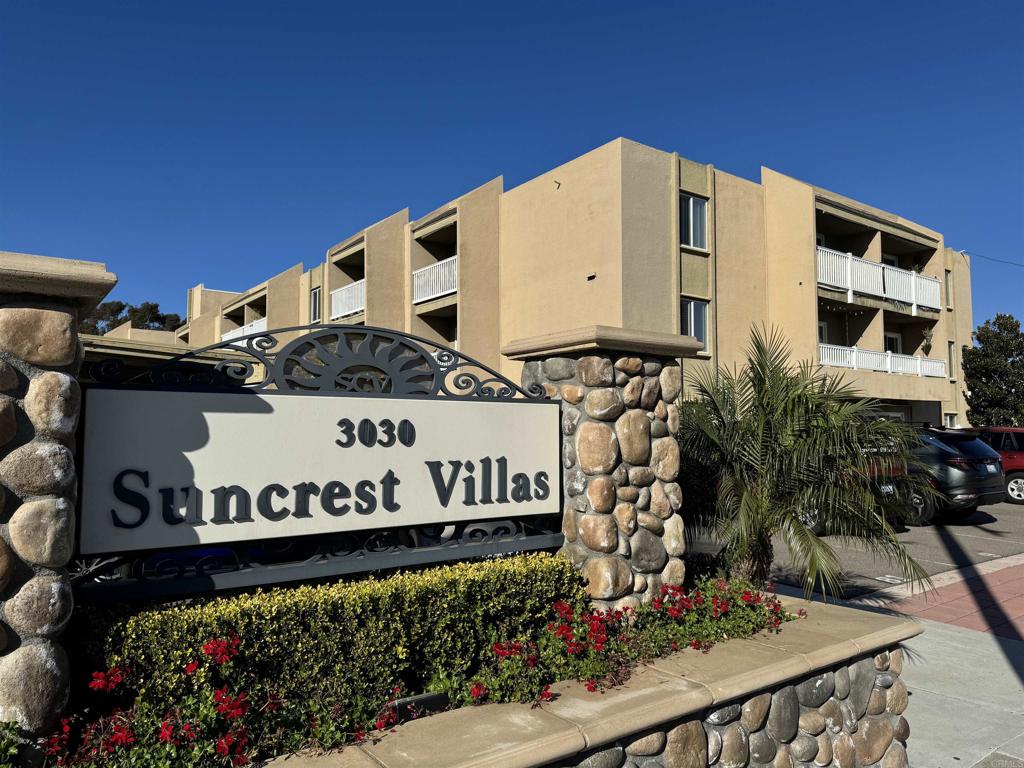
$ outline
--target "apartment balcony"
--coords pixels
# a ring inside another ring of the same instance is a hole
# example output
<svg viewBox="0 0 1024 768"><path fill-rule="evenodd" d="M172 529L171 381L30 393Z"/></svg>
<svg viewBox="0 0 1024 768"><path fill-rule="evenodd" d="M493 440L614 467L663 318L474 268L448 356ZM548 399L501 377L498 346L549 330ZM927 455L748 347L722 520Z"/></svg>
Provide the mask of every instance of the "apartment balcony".
<svg viewBox="0 0 1024 768"><path fill-rule="evenodd" d="M458 286L458 255L448 258L426 267L415 270L412 275L413 279L413 303L418 304L457 292Z"/></svg>
<svg viewBox="0 0 1024 768"><path fill-rule="evenodd" d="M817 277L819 285L847 291L848 301L853 302L853 293L897 301L912 306L912 314L916 315L918 307L940 310L940 285L937 279L895 267L870 261L822 246L817 246Z"/></svg>
<svg viewBox="0 0 1024 768"><path fill-rule="evenodd" d="M946 378L946 364L944 360L886 352L881 352L829 344L819 344L819 361L822 366L840 367L857 370L866 370L894 374L941 378Z"/></svg>
<svg viewBox="0 0 1024 768"><path fill-rule="evenodd" d="M261 318L244 325L236 329L223 333L221 337L222 341L228 341L232 339L242 337L251 334L263 332L267 330L267 318Z"/></svg>
<svg viewBox="0 0 1024 768"><path fill-rule="evenodd" d="M330 319L333 321L365 311L366 303L366 287L365 278L334 290L330 294L331 304Z"/></svg>

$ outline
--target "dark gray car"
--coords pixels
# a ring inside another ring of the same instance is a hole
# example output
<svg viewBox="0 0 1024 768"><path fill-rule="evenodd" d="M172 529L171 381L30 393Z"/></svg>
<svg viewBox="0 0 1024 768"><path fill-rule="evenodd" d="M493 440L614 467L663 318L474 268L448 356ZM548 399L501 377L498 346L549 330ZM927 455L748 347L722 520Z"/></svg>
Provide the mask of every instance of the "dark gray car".
<svg viewBox="0 0 1024 768"><path fill-rule="evenodd" d="M931 428L919 431L920 447L913 451L923 465L922 471L927 473L929 484L945 497L937 500L916 497L912 523L927 524L938 514L962 518L968 517L981 505L998 503L1003 500L1005 480L999 454L984 442L977 432L969 430L948 430Z"/></svg>

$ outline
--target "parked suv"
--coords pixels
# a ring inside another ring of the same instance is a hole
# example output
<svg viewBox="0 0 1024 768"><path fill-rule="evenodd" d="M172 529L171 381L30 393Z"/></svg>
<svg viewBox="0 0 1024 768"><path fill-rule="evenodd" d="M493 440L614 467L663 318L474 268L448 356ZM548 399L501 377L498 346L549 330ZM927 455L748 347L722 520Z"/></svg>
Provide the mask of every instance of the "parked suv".
<svg viewBox="0 0 1024 768"><path fill-rule="evenodd" d="M919 431L920 446L913 452L923 464L930 484L946 498L938 502L918 497L915 501L912 523L927 524L939 513L954 513L962 517L970 516L981 505L996 503L1002 500L1005 494L1005 480L999 454L985 442L977 431L928 428Z"/></svg>
<svg viewBox="0 0 1024 768"><path fill-rule="evenodd" d="M1000 454L1005 476L1005 501L1016 504L1024 504L1024 428L1002 427L982 427L977 430L984 441Z"/></svg>

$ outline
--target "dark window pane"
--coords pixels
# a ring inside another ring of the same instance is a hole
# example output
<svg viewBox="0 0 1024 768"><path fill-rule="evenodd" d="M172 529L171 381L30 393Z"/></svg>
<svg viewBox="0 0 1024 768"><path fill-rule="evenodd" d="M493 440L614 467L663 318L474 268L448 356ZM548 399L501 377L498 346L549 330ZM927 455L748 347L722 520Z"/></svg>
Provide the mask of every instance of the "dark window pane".
<svg viewBox="0 0 1024 768"><path fill-rule="evenodd" d="M690 203L692 198L687 195L680 195L680 243L684 245L691 245L690 238L690 224L691 220L690 211Z"/></svg>
<svg viewBox="0 0 1024 768"><path fill-rule="evenodd" d="M706 205L707 201L699 198L692 198L692 246L697 248L706 249Z"/></svg>

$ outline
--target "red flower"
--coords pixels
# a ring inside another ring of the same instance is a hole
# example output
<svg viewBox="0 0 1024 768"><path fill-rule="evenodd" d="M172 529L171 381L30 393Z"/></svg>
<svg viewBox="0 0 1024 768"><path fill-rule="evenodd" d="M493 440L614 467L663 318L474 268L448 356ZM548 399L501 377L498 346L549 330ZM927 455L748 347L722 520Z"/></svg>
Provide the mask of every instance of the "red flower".
<svg viewBox="0 0 1024 768"><path fill-rule="evenodd" d="M550 684L545 685L539 695L539 699L546 702L552 700L554 696L550 689Z"/></svg>
<svg viewBox="0 0 1024 768"><path fill-rule="evenodd" d="M214 662L220 665L227 663L236 656L238 655L238 648L240 644L240 638L233 633L226 639L210 639L207 643L202 646L202 652L206 655L212 658Z"/></svg>
<svg viewBox="0 0 1024 768"><path fill-rule="evenodd" d="M169 720L164 720L161 725L158 737L160 742L169 743L173 741L174 729L173 725Z"/></svg>
<svg viewBox="0 0 1024 768"><path fill-rule="evenodd" d="M477 703L487 696L488 690L483 683L477 682L471 687L470 694L476 704Z"/></svg>
<svg viewBox="0 0 1024 768"><path fill-rule="evenodd" d="M215 710L230 720L234 720L243 716L247 711L249 707L247 696L244 692L235 697L227 693L227 687L225 686L214 691L214 700L217 705Z"/></svg>
<svg viewBox="0 0 1024 768"><path fill-rule="evenodd" d="M198 736L198 732L195 726L188 722L184 722L181 727L181 734L190 742L194 741Z"/></svg>
<svg viewBox="0 0 1024 768"><path fill-rule="evenodd" d="M588 692L593 692L597 691L598 687L597 683L594 679L590 679L586 681L585 687Z"/></svg>
<svg viewBox="0 0 1024 768"><path fill-rule="evenodd" d="M191 675L195 672L199 665L199 663L197 660L193 660L184 666L184 671L186 675Z"/></svg>
<svg viewBox="0 0 1024 768"><path fill-rule="evenodd" d="M216 752L221 755L226 756L230 754L230 749L234 742L234 738L232 734L229 733L218 740L216 744Z"/></svg>
<svg viewBox="0 0 1024 768"><path fill-rule="evenodd" d="M566 601L559 601L554 604L553 609L563 621L568 621L572 619L573 613L572 607Z"/></svg>
<svg viewBox="0 0 1024 768"><path fill-rule="evenodd" d="M67 750L70 731L70 722L68 718L62 718L60 732L53 734L47 738L44 747L44 751L47 756L56 756ZM60 756L55 763L59 766L65 765L65 756Z"/></svg>
<svg viewBox="0 0 1024 768"><path fill-rule="evenodd" d="M120 724L115 724L109 737L109 744L114 748L122 746L127 746L135 741L135 737L128 726ZM112 748L107 751L113 751Z"/></svg>
<svg viewBox="0 0 1024 768"><path fill-rule="evenodd" d="M749 604L754 600L753 596L749 590L745 590L741 596L742 601Z"/></svg>
<svg viewBox="0 0 1024 768"><path fill-rule="evenodd" d="M92 672L92 679L88 685L90 689L101 692L112 692L124 681L125 671L116 666L105 672Z"/></svg>

